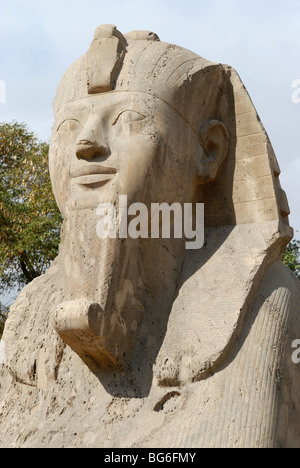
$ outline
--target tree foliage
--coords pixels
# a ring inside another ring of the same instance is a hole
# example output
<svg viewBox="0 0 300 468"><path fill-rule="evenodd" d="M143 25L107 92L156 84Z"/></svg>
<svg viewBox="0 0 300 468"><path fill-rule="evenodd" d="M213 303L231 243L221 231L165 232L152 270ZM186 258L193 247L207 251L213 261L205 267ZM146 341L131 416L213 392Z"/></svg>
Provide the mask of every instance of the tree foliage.
<svg viewBox="0 0 300 468"><path fill-rule="evenodd" d="M300 241L294 240L287 246L287 247L284 252L283 259L284 265L288 266L296 275L300 280Z"/></svg>
<svg viewBox="0 0 300 468"><path fill-rule="evenodd" d="M58 252L61 217L52 192L48 166L48 144L39 140L24 124L13 122L11 123L0 123L0 275L0 294L8 290L21 288L46 271L52 260L56 257Z"/></svg>

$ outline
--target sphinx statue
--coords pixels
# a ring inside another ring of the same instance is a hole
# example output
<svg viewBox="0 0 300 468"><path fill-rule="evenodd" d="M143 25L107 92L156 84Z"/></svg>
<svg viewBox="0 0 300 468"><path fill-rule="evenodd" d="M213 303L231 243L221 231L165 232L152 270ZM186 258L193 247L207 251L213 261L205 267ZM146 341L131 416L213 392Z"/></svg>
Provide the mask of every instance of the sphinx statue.
<svg viewBox="0 0 300 468"><path fill-rule="evenodd" d="M281 262L282 252L294 235L288 220L289 206L279 180L280 170L269 139L238 73L229 66L211 62L186 49L160 41L156 33L136 31L123 35L113 24L97 27L90 49L69 68L60 83L54 102L55 119L49 157L53 190L64 220L59 254L47 273L24 288L10 311L3 337L5 357L0 365L0 447L129 447L194 448L198 447L271 448L300 446L300 367L292 361L293 342L300 337L300 285L297 279ZM113 206L120 226L126 227L134 212L124 221L119 199L125 196L128 206L205 204L204 246L187 250L185 237L168 236L99 236L99 206Z"/></svg>

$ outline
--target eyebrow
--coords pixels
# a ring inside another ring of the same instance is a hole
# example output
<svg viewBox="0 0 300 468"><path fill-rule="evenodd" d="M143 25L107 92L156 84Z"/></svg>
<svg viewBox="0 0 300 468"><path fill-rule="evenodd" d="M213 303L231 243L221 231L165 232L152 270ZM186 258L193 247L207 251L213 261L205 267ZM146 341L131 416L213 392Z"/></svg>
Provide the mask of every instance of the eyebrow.
<svg viewBox="0 0 300 468"><path fill-rule="evenodd" d="M64 117L66 113L69 114L69 117L76 117L79 113L83 113L90 110L93 107L89 105L89 102L94 102L96 95L90 95L64 104L61 109L57 112L56 118ZM113 102L110 102L104 99L109 95L113 95L116 96L116 92L109 92L104 95L100 95L100 100L102 98L103 105L99 104L99 108L103 109L105 113L105 111L112 111L116 108L119 108L127 103L132 107L127 109L124 107L120 109L120 113L125 110L132 110L133 104L132 100L129 95L125 96L122 96L122 99L118 99Z"/></svg>
<svg viewBox="0 0 300 468"><path fill-rule="evenodd" d="M162 98L156 95L142 91L135 91L131 90L123 91L118 91L114 90L106 93L97 95L97 94L92 95L88 95L79 99L66 103L63 106L62 110L58 112L58 116L66 110L67 106L74 107L79 103L84 101L93 100L99 98L104 100L106 97L111 95L120 97L122 93L122 99L116 101L112 104L110 103L107 107L109 110L116 106L129 101L132 103L132 99L129 98L134 93L142 95L149 97L150 95L154 99L156 99L161 102L165 104L169 109L171 109L178 115L182 118L195 134L198 134L198 132L188 120L178 109L174 107ZM137 110L135 109L124 109L122 110ZM74 116L70 116L70 118ZM139 104L139 102L136 103Z"/></svg>

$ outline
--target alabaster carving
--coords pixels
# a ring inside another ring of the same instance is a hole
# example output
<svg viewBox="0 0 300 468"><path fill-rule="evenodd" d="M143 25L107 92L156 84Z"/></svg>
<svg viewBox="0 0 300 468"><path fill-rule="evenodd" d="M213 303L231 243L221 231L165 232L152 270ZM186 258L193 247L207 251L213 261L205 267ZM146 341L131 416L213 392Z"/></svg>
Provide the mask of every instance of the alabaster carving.
<svg viewBox="0 0 300 468"><path fill-rule="evenodd" d="M3 338L6 356L1 372L1 446L60 447L300 447L300 432L297 421L300 415L300 368L292 362L292 342L300 336L299 311L300 289L296 278L281 262L282 251L294 234L288 224L289 207L279 181L280 170L270 142L251 100L237 73L229 66L210 62L183 48L160 41L155 33L137 31L124 35L111 25L103 25L97 29L89 51L68 69L59 86L54 102L55 121L50 150L50 170L55 198L64 217L60 253L48 272L25 288L11 309ZM119 227L126 228L135 210L124 221L120 202L126 196L127 206L162 204L205 204L205 238L203 248L188 250L185 237L151 237L141 230L139 236L99 236L99 206L114 206Z"/></svg>

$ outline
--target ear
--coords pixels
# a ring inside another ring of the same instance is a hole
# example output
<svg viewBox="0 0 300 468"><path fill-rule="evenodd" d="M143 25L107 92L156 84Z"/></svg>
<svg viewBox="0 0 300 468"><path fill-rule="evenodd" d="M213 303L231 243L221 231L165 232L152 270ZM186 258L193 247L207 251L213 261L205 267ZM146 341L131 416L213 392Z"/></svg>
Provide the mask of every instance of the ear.
<svg viewBox="0 0 300 468"><path fill-rule="evenodd" d="M199 155L199 159L197 162L197 175L199 184L204 184L213 181L216 177L221 166L228 154L229 142L229 134L225 125L221 122L217 120L211 120L202 123L199 130L200 140L203 151Z"/></svg>

